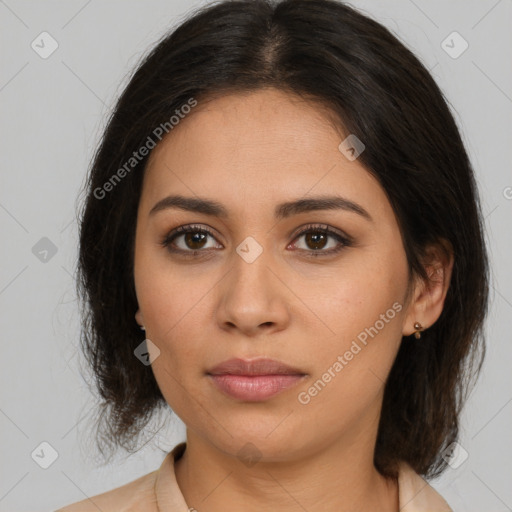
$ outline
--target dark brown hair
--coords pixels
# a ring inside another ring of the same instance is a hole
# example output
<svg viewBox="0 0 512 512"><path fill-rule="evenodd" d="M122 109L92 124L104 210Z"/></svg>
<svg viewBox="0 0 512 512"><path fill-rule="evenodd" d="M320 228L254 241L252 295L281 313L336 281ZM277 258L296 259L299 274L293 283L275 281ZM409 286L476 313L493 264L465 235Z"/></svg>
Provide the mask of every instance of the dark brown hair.
<svg viewBox="0 0 512 512"><path fill-rule="evenodd" d="M434 477L447 467L441 451L457 438L459 414L473 377L477 375L484 355L483 330L488 298L488 265L479 200L471 164L446 100L426 68L387 28L349 6L332 0L238 0L215 3L199 10L163 39L146 55L117 102L94 158L87 184L87 195L80 225L79 292L83 300L82 347L92 369L101 400L97 439L100 449L122 447L129 450L157 409L166 403L150 368L134 357L134 349L145 339L133 317L138 307L134 288L133 258L136 217L147 155L125 166L159 126L168 126L170 117L193 97L199 104L214 96L272 87L322 103L338 119L345 134L355 134L366 146L358 161L380 182L397 216L411 276L428 279L422 263L427 245L446 240L454 251L454 268L443 311L437 322L424 332L420 343L404 338L387 381L374 458L377 469L385 476L396 476L397 462L405 460L420 474Z"/></svg>

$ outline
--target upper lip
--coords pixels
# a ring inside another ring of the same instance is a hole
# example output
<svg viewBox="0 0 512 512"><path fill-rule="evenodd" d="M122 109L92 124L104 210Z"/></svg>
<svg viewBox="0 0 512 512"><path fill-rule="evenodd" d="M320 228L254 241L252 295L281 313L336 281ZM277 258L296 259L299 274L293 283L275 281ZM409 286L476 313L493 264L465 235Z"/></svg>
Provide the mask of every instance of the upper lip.
<svg viewBox="0 0 512 512"><path fill-rule="evenodd" d="M221 363L210 369L207 373L211 375L229 374L238 375L265 375L288 374L293 374L304 375L304 372L298 369L285 364L277 360L266 358L262 358L247 360L239 358L232 358Z"/></svg>

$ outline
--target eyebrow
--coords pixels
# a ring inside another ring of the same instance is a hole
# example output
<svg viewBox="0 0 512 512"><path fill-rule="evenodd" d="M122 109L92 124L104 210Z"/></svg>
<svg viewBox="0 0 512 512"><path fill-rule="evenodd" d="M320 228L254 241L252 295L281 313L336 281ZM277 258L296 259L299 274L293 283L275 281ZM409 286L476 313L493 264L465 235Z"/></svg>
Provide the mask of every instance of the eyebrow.
<svg viewBox="0 0 512 512"><path fill-rule="evenodd" d="M355 213L361 216L367 220L373 222L371 215L360 205L352 201L340 196L317 196L308 198L285 202L276 206L274 213L275 219L284 219L302 213L321 210L342 210ZM187 197L180 195L170 195L157 202L150 211L148 215L152 215L160 211L173 208L223 218L229 218L228 210L219 202L207 198L193 197Z"/></svg>

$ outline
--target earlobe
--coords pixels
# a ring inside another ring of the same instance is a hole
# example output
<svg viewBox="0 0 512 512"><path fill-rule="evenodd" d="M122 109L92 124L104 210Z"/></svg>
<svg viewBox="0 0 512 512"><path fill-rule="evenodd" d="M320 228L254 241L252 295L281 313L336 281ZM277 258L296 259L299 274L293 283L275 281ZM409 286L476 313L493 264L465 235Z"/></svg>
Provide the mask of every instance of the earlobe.
<svg viewBox="0 0 512 512"><path fill-rule="evenodd" d="M135 319L139 326L144 330L144 323L142 314L140 310L141 309L138 309L135 314Z"/></svg>

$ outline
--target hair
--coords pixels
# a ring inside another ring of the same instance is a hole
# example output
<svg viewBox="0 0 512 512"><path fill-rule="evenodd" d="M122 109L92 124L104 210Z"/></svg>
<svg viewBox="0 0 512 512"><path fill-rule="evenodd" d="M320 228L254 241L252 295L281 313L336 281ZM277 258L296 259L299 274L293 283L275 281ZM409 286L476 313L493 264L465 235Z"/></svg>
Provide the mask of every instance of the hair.
<svg viewBox="0 0 512 512"><path fill-rule="evenodd" d="M150 366L142 365L133 352L145 339L133 317L138 308L133 277L134 235L144 172L150 153L130 160L156 133L155 128L169 125L169 118L193 98L198 104L219 96L274 88L326 106L344 133L356 135L366 145L358 160L378 181L389 198L400 229L411 278L428 279L424 264L429 245L449 246L455 260L442 314L418 341L403 339L386 383L374 455L374 466L386 477L397 477L398 463L405 460L418 473L431 478L447 468L441 452L459 437L459 414L483 362L484 352L483 326L488 306L488 265L480 203L472 167L446 99L425 67L387 28L344 3L331 0L227 0L198 9L162 39L144 57L117 101L92 161L85 188L86 197L80 220L78 276L77 285L82 307L82 349L93 372L100 399L97 447L129 450L156 410L166 404Z"/></svg>

